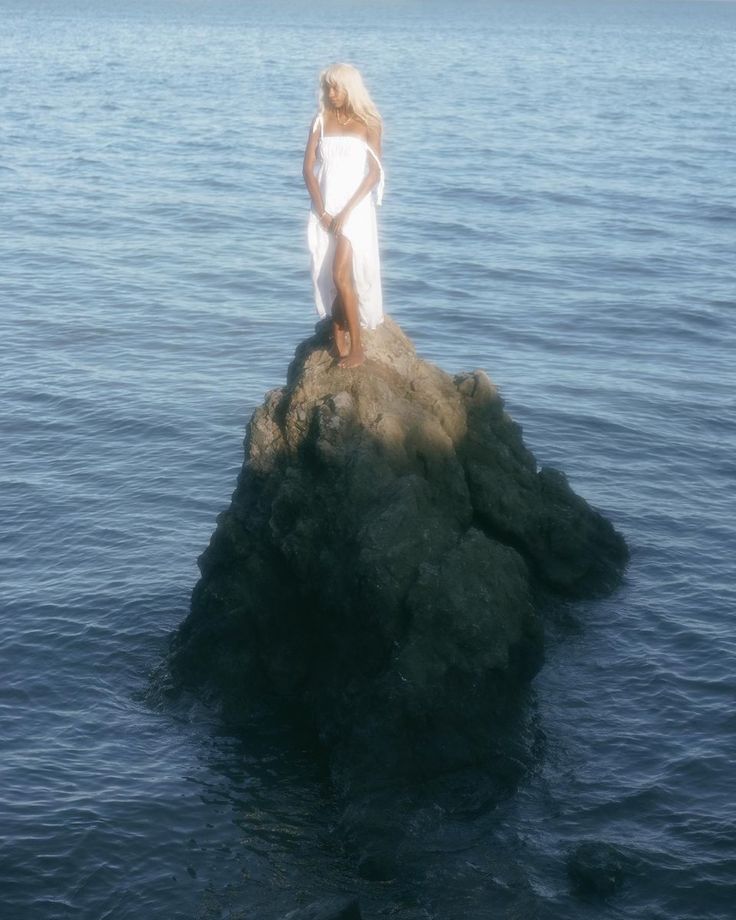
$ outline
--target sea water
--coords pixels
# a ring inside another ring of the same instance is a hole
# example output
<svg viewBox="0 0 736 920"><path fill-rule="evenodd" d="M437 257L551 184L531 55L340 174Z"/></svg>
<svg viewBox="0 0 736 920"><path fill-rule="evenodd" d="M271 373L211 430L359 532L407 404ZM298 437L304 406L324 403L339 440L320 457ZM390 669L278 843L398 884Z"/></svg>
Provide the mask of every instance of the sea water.
<svg viewBox="0 0 736 920"><path fill-rule="evenodd" d="M323 893L356 892L366 918L606 918L699 920L734 917L736 900L734 483L736 475L736 161L736 4L700 2L497 2L252 3L221 0L0 0L0 604L0 913L11 920L243 917L271 920ZM534 682L529 707L537 754L518 786L501 800L469 773L434 784L396 812L406 831L398 877L388 882L362 880L339 832L339 809L310 759L281 737L228 738L205 705L152 703L149 687L197 578L196 561L235 485L245 423L266 390L283 383L290 355L315 322L304 237L308 204L300 168L321 66L342 58L360 66L384 117L385 202L380 217L386 307L426 357L452 372L482 367L493 377L539 462L563 468L575 489L611 518L631 546L631 562L621 588L610 598L565 606L549 618L547 663ZM634 861L620 892L605 903L572 895L565 870L568 852L585 839L623 845Z"/></svg>

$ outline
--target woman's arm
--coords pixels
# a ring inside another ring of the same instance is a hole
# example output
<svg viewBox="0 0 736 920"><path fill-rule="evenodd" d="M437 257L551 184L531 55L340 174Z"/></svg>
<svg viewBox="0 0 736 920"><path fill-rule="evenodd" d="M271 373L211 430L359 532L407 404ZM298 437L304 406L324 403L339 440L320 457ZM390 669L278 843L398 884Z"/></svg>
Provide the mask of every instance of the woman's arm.
<svg viewBox="0 0 736 920"><path fill-rule="evenodd" d="M375 157L369 155L369 168L365 177L351 198L339 214L335 216L330 228L335 234L339 233L352 210L369 192L378 182L380 178L380 167ZM369 145L380 161L381 153L381 128L380 124L374 127L369 127L366 140Z"/></svg>
<svg viewBox="0 0 736 920"><path fill-rule="evenodd" d="M311 126L304 154L303 171L304 180L316 213L320 216L320 222L325 229L329 229L333 219L325 210L321 191L314 171L319 133Z"/></svg>

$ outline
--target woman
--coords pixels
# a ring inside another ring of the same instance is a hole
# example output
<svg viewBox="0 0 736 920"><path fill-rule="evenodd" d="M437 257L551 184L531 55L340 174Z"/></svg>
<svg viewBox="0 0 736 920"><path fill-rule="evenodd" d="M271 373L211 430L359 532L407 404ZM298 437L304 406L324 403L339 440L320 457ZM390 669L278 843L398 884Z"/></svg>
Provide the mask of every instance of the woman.
<svg viewBox="0 0 736 920"><path fill-rule="evenodd" d="M381 202L384 174L380 162L381 144L381 118L365 87L360 72L350 64L331 65L320 76L320 111L312 123L305 151L303 173L312 203L308 226L308 237L317 311L321 317L331 315L333 335L341 367L357 367L365 361L361 338L361 327L373 329L383 321L382 298L375 206Z"/></svg>

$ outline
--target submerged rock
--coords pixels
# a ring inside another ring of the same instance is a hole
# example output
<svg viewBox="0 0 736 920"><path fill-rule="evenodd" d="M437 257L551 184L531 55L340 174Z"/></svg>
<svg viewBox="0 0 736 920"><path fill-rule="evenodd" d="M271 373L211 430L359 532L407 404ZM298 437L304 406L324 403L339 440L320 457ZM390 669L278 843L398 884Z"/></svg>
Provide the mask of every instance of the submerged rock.
<svg viewBox="0 0 736 920"><path fill-rule="evenodd" d="M583 841L567 857L567 871L572 890L578 895L604 898L613 894L621 887L631 862L629 855L615 845L599 841Z"/></svg>
<svg viewBox="0 0 736 920"><path fill-rule="evenodd" d="M306 907L288 913L282 920L361 920L362 916L357 898L352 897L328 897L314 902Z"/></svg>
<svg viewBox="0 0 736 920"><path fill-rule="evenodd" d="M628 558L624 542L608 521L572 492L562 472L538 467L492 383L481 370L453 377L418 357L410 341L389 318L365 339L367 363L357 370L340 370L331 354L326 323L298 347L284 388L270 391L247 425L244 463L229 509L221 514L209 546L199 561L201 577L193 592L191 612L174 639L171 672L183 685L208 687L222 703L228 718L237 718L265 696L278 701L296 722L310 731L327 754L334 779L369 782L454 768L486 757L510 702L540 667L544 640L536 601L539 589L574 596L613 588Z"/></svg>

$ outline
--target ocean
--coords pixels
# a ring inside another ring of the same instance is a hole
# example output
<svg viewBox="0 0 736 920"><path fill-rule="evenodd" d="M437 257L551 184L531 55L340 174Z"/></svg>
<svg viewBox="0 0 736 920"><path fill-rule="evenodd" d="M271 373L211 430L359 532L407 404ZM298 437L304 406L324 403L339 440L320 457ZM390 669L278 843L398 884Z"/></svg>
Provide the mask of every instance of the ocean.
<svg viewBox="0 0 736 920"><path fill-rule="evenodd" d="M574 1L240 3L232 0L0 0L0 656L0 914L9 920L201 920L207 918L273 920L323 894L355 892L366 920L585 920L725 920L736 916L736 579L735 575L736 389L736 4L727 2ZM554 466L627 537L632 557L622 586L609 598L564 604L548 615L547 662L533 683L528 705L535 759L516 787L500 799L478 771L445 778L390 805L405 834L399 876L383 883L362 878L340 832L340 807L310 758L276 724L237 739L226 734L204 702L154 692L169 638L186 614L198 557L229 499L242 459L243 426L268 389L283 383L290 356L315 323L305 236L308 201L300 169L321 66L348 59L360 68L384 117L385 196L380 222L386 309L412 338L420 354L451 372L484 368L497 385L540 463ZM583 840L624 846L634 861L619 891L606 901L576 897L566 875L567 854Z"/></svg>

